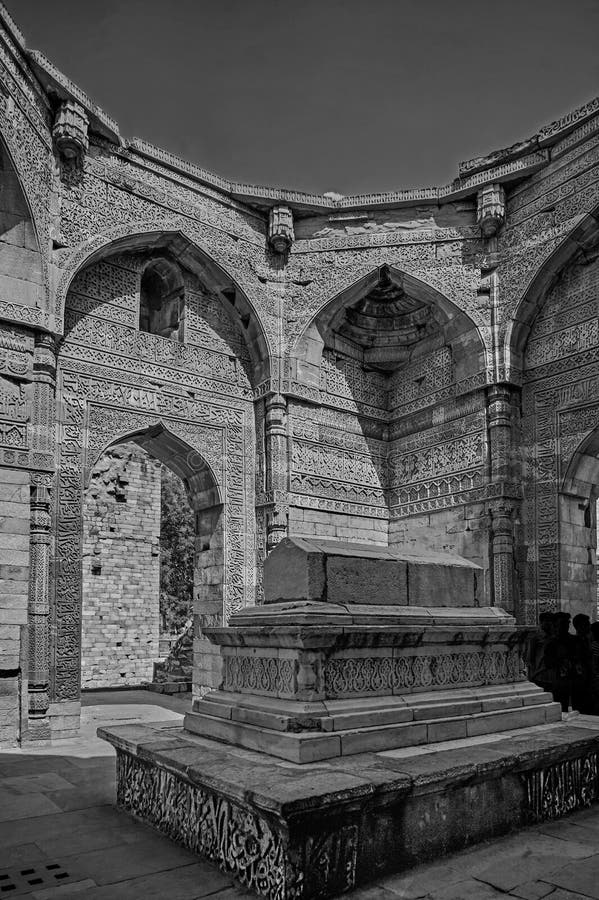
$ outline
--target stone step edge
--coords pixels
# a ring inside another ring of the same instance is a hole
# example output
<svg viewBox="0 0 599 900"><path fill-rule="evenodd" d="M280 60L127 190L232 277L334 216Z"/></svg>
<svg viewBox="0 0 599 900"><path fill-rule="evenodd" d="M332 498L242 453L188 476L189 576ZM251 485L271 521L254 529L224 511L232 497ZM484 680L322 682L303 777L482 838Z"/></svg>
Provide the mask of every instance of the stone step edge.
<svg viewBox="0 0 599 900"><path fill-rule="evenodd" d="M377 752L484 735L512 729L561 721L561 705L553 702L507 710L493 711L435 719L325 732L286 732L194 712L186 714L184 721L184 729L209 739L263 753L300 764L369 752Z"/></svg>
<svg viewBox="0 0 599 900"><path fill-rule="evenodd" d="M257 704L246 705L241 701L225 698L200 700L195 702L193 711L205 715L282 732L294 733L298 730L311 733L344 731L349 729L373 727L435 719L445 719L481 713L506 711L531 706L539 706L552 703L552 697L550 693L524 692L484 697L436 698L419 703L416 695L405 702L393 703L391 699L377 708L365 709L344 709L323 713L281 712L261 707Z"/></svg>
<svg viewBox="0 0 599 900"><path fill-rule="evenodd" d="M544 693L543 689L532 682L524 680L483 685L451 686L441 689L404 689L403 693L379 693L350 694L339 697L321 700L307 700L299 698L295 695L284 695L280 697L269 692L260 693L254 690L242 691L232 691L219 688L213 690L200 699L205 702L231 703L249 708L256 708L283 715L299 713L324 716L367 709L368 710L406 704L435 705L441 702L459 701L472 699L483 700L506 696L539 695Z"/></svg>

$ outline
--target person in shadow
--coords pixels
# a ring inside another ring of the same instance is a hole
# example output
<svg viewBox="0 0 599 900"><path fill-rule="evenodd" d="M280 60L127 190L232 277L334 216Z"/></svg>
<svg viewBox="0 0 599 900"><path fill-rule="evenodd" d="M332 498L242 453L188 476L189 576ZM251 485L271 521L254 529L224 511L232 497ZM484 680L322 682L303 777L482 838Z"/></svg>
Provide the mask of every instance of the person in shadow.
<svg viewBox="0 0 599 900"><path fill-rule="evenodd" d="M572 642L572 679L571 702L572 708L584 714L592 714L593 709L592 686L591 626L590 617L580 612L573 619L573 623L576 633Z"/></svg>
<svg viewBox="0 0 599 900"><path fill-rule="evenodd" d="M569 633L570 621L570 613L562 611L555 614L555 633L547 642L545 649L544 660L551 679L551 691L554 701L559 702L563 712L568 712L572 688L573 677L575 670L575 658L578 650L574 645L575 637Z"/></svg>
<svg viewBox="0 0 599 900"><path fill-rule="evenodd" d="M529 640L526 657L526 661L529 679L545 691L552 692L553 684L553 674L548 668L545 661L545 652L548 641L555 635L555 614L550 612L542 612L539 617L539 627Z"/></svg>
<svg viewBox="0 0 599 900"><path fill-rule="evenodd" d="M591 630L591 703L593 715L599 715L599 622L595 622L590 626Z"/></svg>

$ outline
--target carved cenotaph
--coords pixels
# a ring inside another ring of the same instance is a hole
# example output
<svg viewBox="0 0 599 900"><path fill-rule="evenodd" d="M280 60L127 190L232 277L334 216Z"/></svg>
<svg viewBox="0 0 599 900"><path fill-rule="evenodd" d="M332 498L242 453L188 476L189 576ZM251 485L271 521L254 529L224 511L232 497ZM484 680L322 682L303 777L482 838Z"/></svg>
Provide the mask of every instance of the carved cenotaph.
<svg viewBox="0 0 599 900"><path fill-rule="evenodd" d="M527 681L522 662L522 644L528 632L499 608L479 606L484 571L463 558L441 554L409 555L391 549L294 538L284 540L265 561L265 604L234 614L229 627L209 629L209 638L222 647L223 687L208 694L184 720L189 731L300 763L354 754L455 739L559 720L562 712L549 695Z"/></svg>
<svg viewBox="0 0 599 900"><path fill-rule="evenodd" d="M599 727L594 721L562 722L559 704L527 680L520 655L529 630L498 608L480 606L484 571L466 560L439 554L408 555L394 549L307 539L285 539L268 557L265 568L265 604L235 613L229 626L206 631L222 652L222 686L194 703L183 724L122 725L98 730L117 749L117 797L119 806L232 873L250 890L274 900L334 897L356 886L528 823L551 819L599 799Z"/></svg>

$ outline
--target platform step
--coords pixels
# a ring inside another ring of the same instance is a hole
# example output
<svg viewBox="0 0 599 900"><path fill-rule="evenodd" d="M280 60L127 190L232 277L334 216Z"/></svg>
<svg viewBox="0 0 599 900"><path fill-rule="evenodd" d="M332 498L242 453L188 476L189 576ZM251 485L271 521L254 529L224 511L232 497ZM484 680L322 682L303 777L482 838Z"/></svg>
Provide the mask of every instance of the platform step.
<svg viewBox="0 0 599 900"><path fill-rule="evenodd" d="M559 704L547 701L547 694L537 694L536 699L542 701L531 705L476 711L459 709L453 704L408 709L403 708L403 715L410 715L410 720L372 725L372 715L368 725L363 724L368 718L363 712L362 725L325 731L306 731L295 733L211 715L204 712L191 712L185 718L185 729L210 739L240 746L298 763L305 763L368 752L373 752L471 737L561 721L561 708ZM389 713L399 716L402 710L397 708ZM353 714L348 715L356 722L361 721ZM340 715L337 724L344 724Z"/></svg>

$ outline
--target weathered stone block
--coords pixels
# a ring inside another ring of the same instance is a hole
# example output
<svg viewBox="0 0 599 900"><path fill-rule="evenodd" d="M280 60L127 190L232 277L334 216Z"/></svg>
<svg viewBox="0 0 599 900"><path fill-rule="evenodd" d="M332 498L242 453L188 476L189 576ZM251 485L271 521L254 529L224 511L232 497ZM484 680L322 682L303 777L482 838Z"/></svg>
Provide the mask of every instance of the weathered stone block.
<svg viewBox="0 0 599 900"><path fill-rule="evenodd" d="M482 570L470 561L446 554L432 553L411 554L392 547L330 541L313 538L287 538L266 559L264 578L265 603L281 600L325 600L332 603L392 604L418 606L477 606L481 592Z"/></svg>

